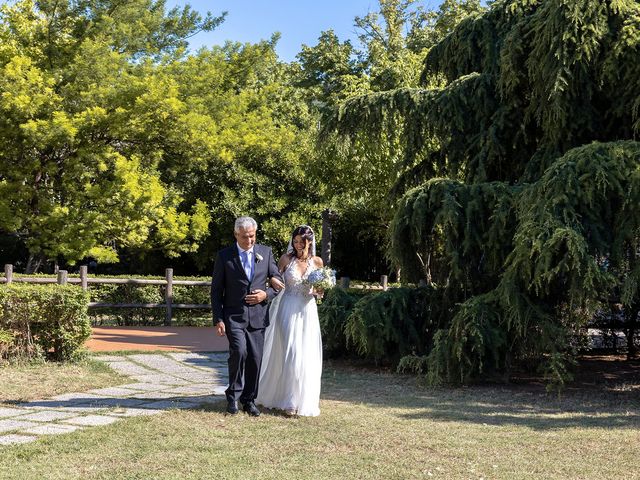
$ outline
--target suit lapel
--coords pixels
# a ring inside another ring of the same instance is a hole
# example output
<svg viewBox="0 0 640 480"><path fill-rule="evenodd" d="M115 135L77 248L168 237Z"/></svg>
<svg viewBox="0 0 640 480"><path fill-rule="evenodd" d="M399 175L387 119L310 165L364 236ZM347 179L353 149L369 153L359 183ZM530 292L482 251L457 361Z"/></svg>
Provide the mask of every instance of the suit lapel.
<svg viewBox="0 0 640 480"><path fill-rule="evenodd" d="M247 282L251 283L250 282L247 276L241 261L237 246L236 246L234 250L233 257L233 261L236 266L236 267L241 273L242 278L244 278Z"/></svg>
<svg viewBox="0 0 640 480"><path fill-rule="evenodd" d="M254 279L257 277L259 268L262 268L261 262L257 262L257 256L259 253L264 260L264 256L262 254L261 250L257 244L254 247L254 257L253 255L254 261L254 273L253 277Z"/></svg>

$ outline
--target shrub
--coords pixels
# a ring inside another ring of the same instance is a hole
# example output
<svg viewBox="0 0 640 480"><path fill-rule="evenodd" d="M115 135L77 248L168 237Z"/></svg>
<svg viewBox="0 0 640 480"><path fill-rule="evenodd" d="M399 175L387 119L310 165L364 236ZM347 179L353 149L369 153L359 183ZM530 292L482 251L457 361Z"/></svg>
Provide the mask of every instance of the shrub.
<svg viewBox="0 0 640 480"><path fill-rule="evenodd" d="M440 292L436 287L412 288L391 288L386 291L347 290L336 288L328 292L319 310L320 320L325 350L331 355L342 355L353 353L377 362L395 363L405 355L423 355L429 352L432 347L434 334L444 323L448 316L448 311L437 297Z"/></svg>
<svg viewBox="0 0 640 480"><path fill-rule="evenodd" d="M403 356L413 354L422 354L430 349L434 333L438 327L442 316L439 309L433 309L437 292L436 287L425 287L423 288L396 288L366 296L356 303L346 322L345 331L348 344L353 345L359 354L371 359L388 363L395 363Z"/></svg>
<svg viewBox="0 0 640 480"><path fill-rule="evenodd" d="M91 282L88 289L90 302L119 304L117 303L165 303L165 287L160 285L96 284ZM89 308L89 317L93 325L118 326L138 326L163 325L165 320L166 312L165 308ZM210 304L210 286L201 286L173 285L173 304ZM173 309L173 326L210 326L212 321L210 309ZM163 280L162 276L138 275L123 275L111 276L101 275L100 278L127 278ZM211 281L211 276L178 276L175 280ZM20 274L20 277L51 277L51 274ZM78 278L78 274L70 274L68 278Z"/></svg>
<svg viewBox="0 0 640 480"><path fill-rule="evenodd" d="M72 286L48 285L25 285L21 284L0 287L0 350L4 358L25 357L34 357L43 352L48 356L57 360L68 360L77 355L85 341L89 338L91 330L87 309L88 297L80 288Z"/></svg>
<svg viewBox="0 0 640 480"><path fill-rule="evenodd" d="M5 358L9 358L11 355L11 350L12 352L15 336L11 331L5 330L0 329L0 359Z"/></svg>
<svg viewBox="0 0 640 480"><path fill-rule="evenodd" d="M348 317L357 301L372 292L365 292L361 290L347 290L340 288L334 288L327 291L323 301L318 308L324 351L329 356L338 357L345 356L348 352L345 333L345 327Z"/></svg>

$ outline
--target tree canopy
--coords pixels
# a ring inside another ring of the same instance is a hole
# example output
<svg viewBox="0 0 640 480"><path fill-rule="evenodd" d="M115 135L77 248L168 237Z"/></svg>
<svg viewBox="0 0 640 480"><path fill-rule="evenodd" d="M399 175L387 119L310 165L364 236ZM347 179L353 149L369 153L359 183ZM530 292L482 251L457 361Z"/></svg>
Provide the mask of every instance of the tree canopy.
<svg viewBox="0 0 640 480"><path fill-rule="evenodd" d="M197 268L209 268L214 251L231 239L233 217L251 213L263 224L263 240L281 244L293 225L312 220L319 210L314 194L305 175L311 144L308 126L311 120L301 90L291 86L291 67L279 61L274 50L278 35L254 45L231 42L190 54L186 50L188 38L198 32L215 28L226 16L200 15L189 7L166 9L165 1L40 1L20 0L0 7L0 196L5 200L0 207L0 231L17 234L25 242L30 254L28 270L36 270L43 259L57 259L72 264L87 257L106 263L152 255L161 258L191 255Z"/></svg>
<svg viewBox="0 0 640 480"><path fill-rule="evenodd" d="M552 381L564 382L584 324L597 310L621 302L634 330L638 309L637 274L639 213L634 208L640 144L635 139L638 133L640 97L635 87L640 79L640 5L634 1L538 1L504 0L493 3L486 12L470 15L426 54L421 88L402 88L347 100L335 113L327 128L356 143L366 129L381 133L398 126L395 117L402 117L405 171L396 188L406 192L399 202L391 230L391 253L404 272L414 279L427 277L446 292L444 307L452 309L451 321L436 334L429 362L431 380L463 380L492 369L506 371L514 361L537 361ZM440 88L432 83L438 76L446 81Z"/></svg>
<svg viewBox="0 0 640 480"><path fill-rule="evenodd" d="M318 137L319 146L315 168L322 175L328 171L332 171L332 182L327 187L324 195L327 205L340 214L336 228L336 262L345 275L367 275L370 280L391 272L385 257L386 243L385 235L394 210L394 202L389 200L389 191L401 179L408 163L402 145L403 118L391 109L377 112L385 119L387 128L383 130L370 128L372 123L356 114L353 120L354 134L349 143L333 133L333 112L340 112L364 98L377 98L391 89L415 88L419 84L422 61L426 53L469 13L483 10L478 0L447 1L436 11L425 10L416 0L380 0L378 9L354 20L359 42L355 44L340 41L333 32L323 32L316 47L304 47L298 58L302 68L300 85L308 89L311 109L320 115ZM370 270L356 263L358 251L352 247L355 240L368 252ZM438 84L442 81L435 75L431 82ZM357 231L356 239L352 232Z"/></svg>
<svg viewBox="0 0 640 480"><path fill-rule="evenodd" d="M275 52L278 35L255 44L228 43L191 53L185 50L189 36L222 23L225 14L201 16L189 7L168 9L162 0L80 0L48 1L19 0L0 6L0 213L0 232L20 236L29 250L31 270L43 259L62 259L71 264L89 256L104 262L156 256L186 259L199 270L209 267L214 251L229 241L234 217L250 213L261 223L261 239L282 248L292 226L317 222L324 207L339 211L343 227L335 229L345 258L368 249L365 264L382 268L384 247L404 280L431 282L430 298L439 298L439 325L429 349L429 375L433 381L462 380L492 370L507 372L515 362L539 365L553 382L564 382L588 320L597 312L620 309L632 340L640 310L638 249L640 217L637 213L640 107L640 4L631 0L499 0L484 8L477 0L447 0L435 11L424 10L415 0L379 0L380 10L355 19L360 43L341 41L333 31L322 32L315 46L304 46L295 63L281 63Z"/></svg>
<svg viewBox="0 0 640 480"><path fill-rule="evenodd" d="M185 207L180 191L162 181L159 166L170 144L181 144L182 150L201 149L204 139L202 134L184 135L190 128L190 113L177 96L176 84L162 75L156 63L163 56L176 57L183 51L186 37L198 31L215 27L223 17L202 17L187 7L165 13L164 2L138 0L130 2L72 1L22 1L0 7L0 111L0 193L5 201L0 211L0 227L6 231L16 231L24 237L33 259L63 257L72 263L88 255L102 261L116 261L119 249L153 242L170 255L192 250L195 242L205 235L209 220L205 203L199 201Z"/></svg>

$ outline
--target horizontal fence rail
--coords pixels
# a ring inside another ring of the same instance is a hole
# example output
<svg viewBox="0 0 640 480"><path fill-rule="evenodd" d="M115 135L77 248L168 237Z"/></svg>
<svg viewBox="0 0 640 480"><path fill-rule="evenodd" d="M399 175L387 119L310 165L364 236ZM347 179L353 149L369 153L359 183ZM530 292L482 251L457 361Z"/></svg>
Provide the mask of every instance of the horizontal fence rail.
<svg viewBox="0 0 640 480"><path fill-rule="evenodd" d="M161 308L166 309L165 325L169 327L172 323L172 310L177 309L211 309L211 304L179 304L173 303L173 285L188 286L199 286L208 287L212 284L207 281L173 280L173 268L166 268L164 280L107 278L89 277L87 266L80 266L79 278L69 278L67 270L59 270L56 277L20 277L14 276L13 265L7 264L4 268L5 277L0 277L0 284L22 283L41 284L78 284L87 292L89 284L153 285L165 286L165 303L111 303L91 302L87 305L91 308ZM379 285L355 285L351 288L357 288L381 290L388 290L388 284L387 275L383 275ZM338 283L341 288L350 288L350 281L349 277L342 277Z"/></svg>
<svg viewBox="0 0 640 480"><path fill-rule="evenodd" d="M13 266L8 264L4 268L5 277L0 277L0 283L8 284L15 283L46 284L79 284L86 292L90 284L140 285L156 285L165 287L165 303L113 303L91 302L87 305L91 308L159 308L166 309L166 314L164 324L169 327L172 323L173 309L212 309L210 304L177 304L173 302L173 285L188 286L197 286L210 287L210 282L205 281L173 280L173 269L167 267L164 280L105 278L89 277L87 266L80 266L79 278L69 278L67 270L59 270L56 277L14 277Z"/></svg>
<svg viewBox="0 0 640 480"><path fill-rule="evenodd" d="M166 303L117 303L119 304L110 303L90 302L88 307L103 308L166 308ZM171 308L178 309L211 309L211 304L177 304L173 303Z"/></svg>

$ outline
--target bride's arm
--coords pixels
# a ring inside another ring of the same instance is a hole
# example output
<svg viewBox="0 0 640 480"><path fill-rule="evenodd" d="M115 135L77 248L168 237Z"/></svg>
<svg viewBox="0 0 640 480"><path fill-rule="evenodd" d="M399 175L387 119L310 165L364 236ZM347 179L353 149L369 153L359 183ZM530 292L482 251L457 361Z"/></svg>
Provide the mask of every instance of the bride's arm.
<svg viewBox="0 0 640 480"><path fill-rule="evenodd" d="M318 269L323 267L324 265L322 258L317 256L313 256L315 257L312 257L312 261L316 267ZM313 289L315 297L322 299L324 295L324 290L315 288Z"/></svg>
<svg viewBox="0 0 640 480"><path fill-rule="evenodd" d="M284 289L284 283L277 278L271 276L270 283L273 288L278 291ZM278 263L278 269L282 274L287 265L288 255L282 255Z"/></svg>

